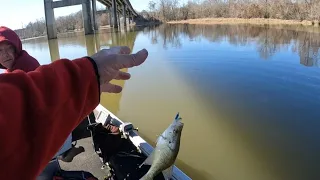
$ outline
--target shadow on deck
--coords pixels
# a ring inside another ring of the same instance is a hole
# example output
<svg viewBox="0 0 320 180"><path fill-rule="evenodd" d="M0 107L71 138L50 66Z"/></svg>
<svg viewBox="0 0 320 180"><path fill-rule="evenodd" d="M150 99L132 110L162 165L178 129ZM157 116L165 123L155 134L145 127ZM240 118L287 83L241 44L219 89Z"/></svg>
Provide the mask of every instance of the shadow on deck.
<svg viewBox="0 0 320 180"><path fill-rule="evenodd" d="M88 120L86 117L77 127L72 133L73 139L73 141L77 140L77 145L75 146L83 146L85 150L86 151L74 157L73 161L68 163L61 161L59 161L60 165L63 170L71 170L86 171L91 173L100 180L100 179L103 180L109 173L108 169L101 169L103 164L101 162L98 156L95 152L93 146L91 135L89 130L87 130Z"/></svg>

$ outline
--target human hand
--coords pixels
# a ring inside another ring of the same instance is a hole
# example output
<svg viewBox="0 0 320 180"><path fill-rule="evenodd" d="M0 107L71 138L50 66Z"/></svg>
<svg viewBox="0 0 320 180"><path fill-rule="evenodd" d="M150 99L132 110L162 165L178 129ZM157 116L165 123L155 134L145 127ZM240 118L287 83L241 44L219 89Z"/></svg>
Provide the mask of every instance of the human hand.
<svg viewBox="0 0 320 180"><path fill-rule="evenodd" d="M127 80L132 76L128 73L120 71L120 69L125 68L130 68L136 66L138 66L143 63L146 59L148 55L148 51L144 49L134 54L130 54L130 48L123 46L118 46L108 49L104 49L91 56L97 65L100 78L100 88L101 92L118 93L122 92L122 87L117 85L112 84L109 82L113 79L122 80Z"/></svg>

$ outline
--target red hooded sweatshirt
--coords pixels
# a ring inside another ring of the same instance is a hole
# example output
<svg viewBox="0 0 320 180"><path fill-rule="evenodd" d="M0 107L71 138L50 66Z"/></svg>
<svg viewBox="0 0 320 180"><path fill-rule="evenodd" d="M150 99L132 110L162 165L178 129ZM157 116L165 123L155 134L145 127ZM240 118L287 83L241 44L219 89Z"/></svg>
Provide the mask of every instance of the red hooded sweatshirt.
<svg viewBox="0 0 320 180"><path fill-rule="evenodd" d="M33 180L41 173L44 168L63 144L65 140L72 131L99 103L100 92L99 78L96 65L92 59L88 58L80 58L72 61L66 59L58 60L48 65L41 66L35 70L27 73L21 70L15 70L10 73L0 74L0 160L1 164L0 171L0 175L1 179L19 180L23 179L28 180Z"/></svg>
<svg viewBox="0 0 320 180"><path fill-rule="evenodd" d="M28 54L25 50L22 49L22 44L20 39L18 35L12 30L4 26L0 26L0 42L6 41L7 42L14 46L16 51L15 58L12 69L7 69L7 72L9 72L13 71L17 69L20 69L27 72L35 70L36 68L40 66L39 62L34 58ZM0 64L0 68L2 69L6 69L5 67Z"/></svg>

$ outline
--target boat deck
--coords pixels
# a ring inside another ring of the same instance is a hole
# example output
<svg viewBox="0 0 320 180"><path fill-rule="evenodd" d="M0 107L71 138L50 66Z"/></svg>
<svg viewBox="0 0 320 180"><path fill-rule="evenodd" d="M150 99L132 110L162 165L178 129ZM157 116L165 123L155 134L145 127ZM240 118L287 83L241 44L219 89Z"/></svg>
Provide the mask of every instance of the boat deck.
<svg viewBox="0 0 320 180"><path fill-rule="evenodd" d="M68 163L67 163L60 161L60 165L63 170L77 170L81 171L81 170L90 172L91 173L100 180L100 179L103 180L105 176L107 176L109 172L108 171L107 169L101 169L102 165L98 156L94 151L92 145L92 138L88 138L82 139L77 141L77 146L82 146L85 148L85 152L82 153L78 155L74 158L72 162Z"/></svg>
<svg viewBox="0 0 320 180"><path fill-rule="evenodd" d="M72 135L74 139L77 139L77 147L82 146L84 147L85 151L75 157L74 158L72 162L68 162L68 163L61 161L59 161L60 165L63 170L73 170L86 171L91 173L100 180L100 179L103 180L109 173L108 169L101 169L102 165L103 165L100 160L98 156L95 152L92 145L92 138L90 137L90 133L86 128L88 124L88 121L86 117L83 122L74 130Z"/></svg>

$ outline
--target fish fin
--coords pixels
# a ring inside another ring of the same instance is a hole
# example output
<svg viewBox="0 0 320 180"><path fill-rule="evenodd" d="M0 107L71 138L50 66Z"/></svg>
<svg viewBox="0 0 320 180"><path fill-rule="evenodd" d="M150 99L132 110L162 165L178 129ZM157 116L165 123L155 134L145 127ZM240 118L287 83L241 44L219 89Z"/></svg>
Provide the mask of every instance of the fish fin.
<svg viewBox="0 0 320 180"><path fill-rule="evenodd" d="M176 114L175 121L178 121L182 119L179 114L179 112Z"/></svg>
<svg viewBox="0 0 320 180"><path fill-rule="evenodd" d="M170 180L172 178L173 170L173 165L171 166L170 167L166 169L162 172L165 180Z"/></svg>
<svg viewBox="0 0 320 180"><path fill-rule="evenodd" d="M158 136L155 143L157 144L159 140L161 137L161 135L158 135Z"/></svg>
<svg viewBox="0 0 320 180"><path fill-rule="evenodd" d="M175 119L178 119L179 117L179 111L176 115Z"/></svg>
<svg viewBox="0 0 320 180"><path fill-rule="evenodd" d="M145 160L142 164L145 165L152 165L154 154L154 150Z"/></svg>
<svg viewBox="0 0 320 180"><path fill-rule="evenodd" d="M147 178L145 174L144 176L139 179L140 180L147 180Z"/></svg>

